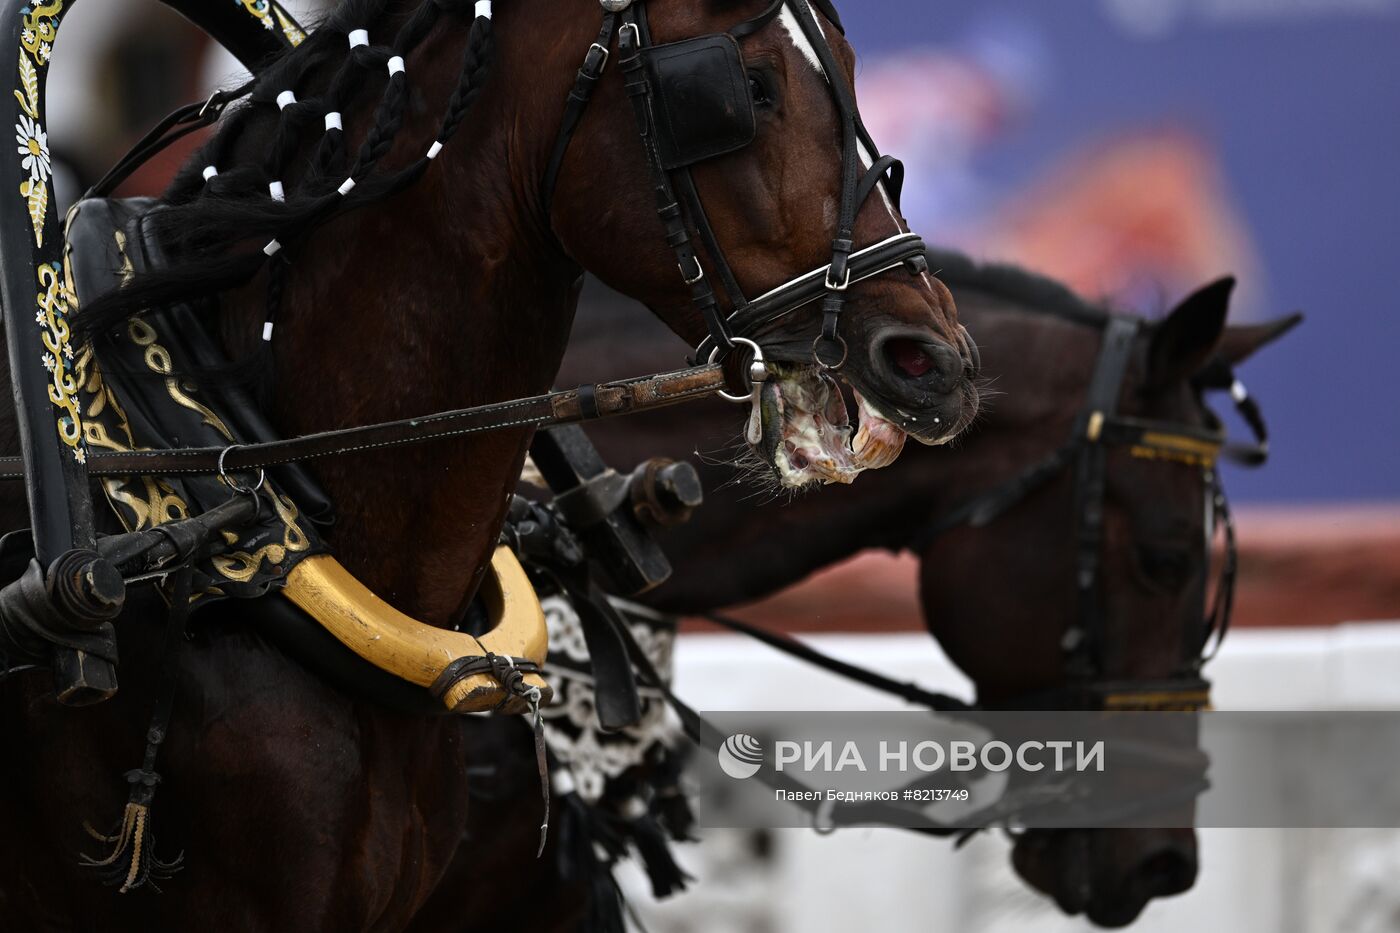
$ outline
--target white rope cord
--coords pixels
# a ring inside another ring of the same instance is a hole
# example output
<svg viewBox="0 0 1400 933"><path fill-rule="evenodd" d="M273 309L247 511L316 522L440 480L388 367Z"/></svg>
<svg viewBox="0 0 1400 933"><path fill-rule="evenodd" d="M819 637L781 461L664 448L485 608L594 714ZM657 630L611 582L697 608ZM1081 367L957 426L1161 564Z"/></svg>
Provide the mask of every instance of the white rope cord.
<svg viewBox="0 0 1400 933"><path fill-rule="evenodd" d="M285 90L276 97L276 102L280 110L284 110L289 106L296 103L297 99L293 91L289 90Z"/></svg>
<svg viewBox="0 0 1400 933"><path fill-rule="evenodd" d="M325 128L327 132L334 130L338 130L343 131L343 127L342 116L340 112L330 112L325 115Z"/></svg>
<svg viewBox="0 0 1400 933"><path fill-rule="evenodd" d="M203 177L206 182L217 176L219 173L217 167L210 165L203 170Z"/></svg>

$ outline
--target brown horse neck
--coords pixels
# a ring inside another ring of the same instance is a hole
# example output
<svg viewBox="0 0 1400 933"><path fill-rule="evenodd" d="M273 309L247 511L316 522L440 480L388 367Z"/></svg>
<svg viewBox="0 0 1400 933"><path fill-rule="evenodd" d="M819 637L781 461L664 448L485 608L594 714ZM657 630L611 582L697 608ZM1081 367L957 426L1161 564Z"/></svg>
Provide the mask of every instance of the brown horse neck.
<svg viewBox="0 0 1400 933"><path fill-rule="evenodd" d="M497 74L446 151L416 185L380 204L335 220L286 250L290 261L275 332L272 415L285 436L409 417L540 393L550 389L566 344L576 296L577 269L560 254L543 224L531 221L532 180L513 167L522 163L513 84ZM530 437L524 430L332 458L309 464L336 504L338 520L327 536L337 558L382 598L426 622L449 626L463 614L494 546ZM432 141L460 64L466 29L446 23L408 60L416 96L384 167L391 170L407 163ZM239 357L255 347L267 305L266 275L225 302L224 339ZM372 101L367 98L355 122L368 122Z"/></svg>

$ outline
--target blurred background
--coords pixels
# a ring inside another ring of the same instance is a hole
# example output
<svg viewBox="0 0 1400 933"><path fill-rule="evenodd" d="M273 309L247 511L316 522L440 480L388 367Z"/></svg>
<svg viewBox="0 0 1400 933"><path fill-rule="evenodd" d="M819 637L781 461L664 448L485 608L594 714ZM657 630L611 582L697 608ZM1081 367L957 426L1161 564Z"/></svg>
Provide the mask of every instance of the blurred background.
<svg viewBox="0 0 1400 933"><path fill-rule="evenodd" d="M903 205L913 228L937 245L963 249L979 259L1013 261L1065 281L1085 295L1152 316L1220 274L1239 276L1234 321L1260 320L1303 309L1308 322L1242 371L1272 425L1273 457L1265 470L1227 472L1227 486L1239 508L1243 565L1236 623L1252 630L1232 639L1214 670L1223 707L1394 705L1400 630L1383 624L1400 616L1400 306L1400 0L837 0L860 57L859 92L867 123L882 148L903 157L910 172ZM1009 874L1001 840L983 836L955 855L947 845L881 833L843 833L829 840L781 832L763 836L717 835L687 857L702 882L695 893L646 918L656 931L832 929L838 920L899 930L1078 929ZM236 79L238 64L153 0L88 0L62 29L50 84L50 135L60 198L66 203L166 112ZM1149 906L1142 929L1400 930L1400 847L1392 833L1322 834L1213 831L1205 836L1200 884L1187 896ZM747 617L813 635L834 650L869 661L900 657L900 674L950 688L959 678L920 630L912 560L865 554L745 613ZM748 708L811 707L821 695L856 709L878 704L718 635L692 634L678 652L680 689L701 709L736 699L709 689L738 658L755 665ZM195 144L191 140L146 167L125 193L156 193ZM328 4L302 0L284 4L303 17Z"/></svg>

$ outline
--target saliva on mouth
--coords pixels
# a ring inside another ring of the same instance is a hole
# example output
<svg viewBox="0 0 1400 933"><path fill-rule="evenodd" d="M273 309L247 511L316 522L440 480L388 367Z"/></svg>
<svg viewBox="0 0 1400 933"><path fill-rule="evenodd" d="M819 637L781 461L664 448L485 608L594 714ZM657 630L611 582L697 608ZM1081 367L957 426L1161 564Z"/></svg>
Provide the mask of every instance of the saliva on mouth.
<svg viewBox="0 0 1400 933"><path fill-rule="evenodd" d="M769 364L771 376L762 386L760 400L762 431L757 445L765 460L771 464L782 487L798 488L814 484L851 484L863 470L881 468L893 462L902 450L908 434L898 425L880 415L859 391L852 389L858 421L853 426L845 396L835 378L816 366Z"/></svg>

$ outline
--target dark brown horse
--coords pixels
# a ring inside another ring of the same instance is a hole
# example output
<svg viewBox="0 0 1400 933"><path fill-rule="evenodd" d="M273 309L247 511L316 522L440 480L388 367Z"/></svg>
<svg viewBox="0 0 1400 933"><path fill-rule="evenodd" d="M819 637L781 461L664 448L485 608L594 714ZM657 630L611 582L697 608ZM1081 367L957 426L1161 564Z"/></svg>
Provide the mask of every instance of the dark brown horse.
<svg viewBox="0 0 1400 933"><path fill-rule="evenodd" d="M145 302L221 292L216 329L233 359L257 354L271 288L278 293L271 417L286 436L537 394L552 384L566 344L582 267L647 304L690 345L706 336L667 248L630 104L616 68L606 72L568 150L549 211L540 189L580 61L597 35L600 7L589 0L513 0L497 4L494 23L472 18L472 2L345 0L308 41L265 70L251 96L170 190L163 232L177 272L85 311L99 327ZM188 867L156 898L101 889L76 870L84 820L102 824L119 811L153 700L162 600L136 590L119 625L123 691L113 700L86 711L57 707L46 675L21 673L4 682L0 718L10 764L2 780L7 812L0 835L0 911L13 929L393 930L406 928L434 892L489 904L491 890L440 891L443 875L467 825L470 750L455 719L394 715L331 690L251 629L249 605L230 601L200 613L174 656L179 698L161 759L164 782L155 811L163 857L184 849ZM450 628L465 614L494 545L530 437L520 430L386 452L363 452L315 465L340 514L328 538L341 562L378 594L415 618ZM745 149L696 165L693 176L717 238L745 292L758 294L829 261L843 152L831 87L851 81L854 53L822 12L813 13L844 73L827 76L814 65L791 8L741 41L757 113L757 139ZM851 284L839 334L851 352L839 374L867 398L867 430L902 439L902 423L923 441L944 441L969 421L976 403L949 293L928 275L897 275ZM781 389L795 396L765 428L792 443L772 464L789 485L854 475L861 463L822 472L814 462L847 457L844 432L808 443L801 435L821 418L796 403L829 390L809 357L821 316L807 309L770 321L751 336L783 364ZM646 0L651 30L657 43L721 32L764 12L765 2ZM346 210L317 215L319 171L352 163L368 166ZM854 224L857 248L905 231L883 193L867 201ZM331 88L343 91L344 142L337 153L318 142ZM281 237L291 265L266 271L258 256L271 235ZM7 521L16 528L26 522L20 491L6 490ZM459 130L435 160L421 155L448 124ZM14 416L4 415L0 438L15 451ZM447 910L436 929L456 929L464 915ZM370 45L352 50L345 43L363 28ZM297 102L283 109L278 96L295 87ZM267 196L275 178L285 202Z"/></svg>
<svg viewBox="0 0 1400 933"><path fill-rule="evenodd" d="M1075 485L1072 469L1033 489L984 528L960 527L926 536L936 519L1012 479L1062 447L1083 407L1107 315L1052 282L1008 267L977 267L961 256L933 253L929 262L956 296L962 318L982 348L982 373L998 393L979 424L956 447L910 453L872 482L786 503L734 481L723 452L732 437L722 406L708 404L698 463L705 475L709 499L693 520L663 537L677 573L645 600L680 616L758 600L862 549L915 550L921 560L921 593L927 624L953 661L976 683L979 702L1001 706L1065 683L1062 637L1076 621L1075 558ZM1136 459L1123 450L1110 452L1100 583L1107 621L1101 677L1124 682L1171 677L1203 618L1209 566L1201 473L1170 461ZM1192 831L1099 830L1024 833L1016 838L1012 864L1027 882L1054 898L1061 908L1107 926L1129 924L1151 899L1187 891L1197 875L1196 846ZM1296 317L1257 327L1225 327L1229 288L1221 283L1193 295L1138 339L1119 400L1120 412L1188 427L1209 421L1191 377L1214 355L1235 365L1297 323ZM590 378L608 333L630 333L627 364L644 367L649 354L664 354L670 337L642 324L622 303L603 297L586 302L564 371L566 380ZM697 423L651 418L625 432L604 425L591 432L608 459L624 465L644 454L684 457L694 450Z"/></svg>

